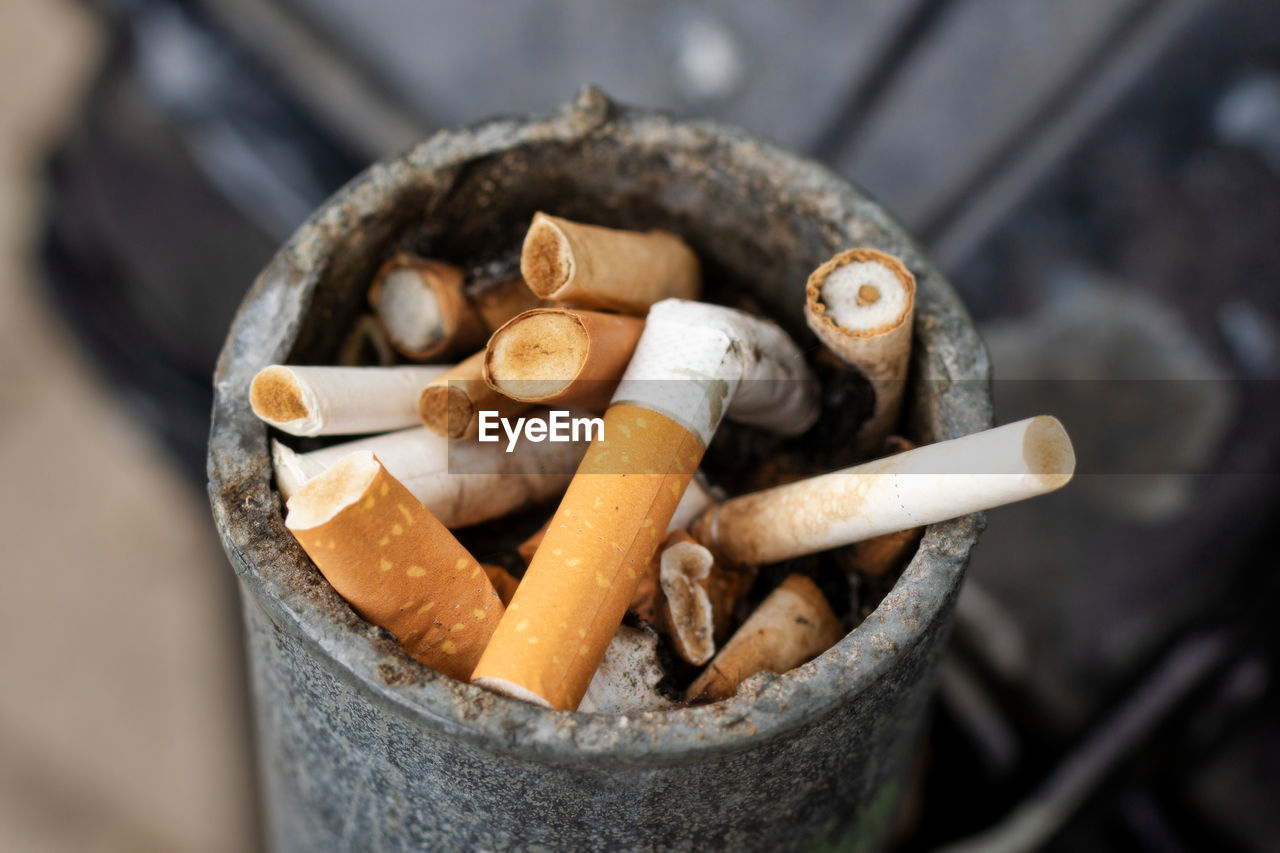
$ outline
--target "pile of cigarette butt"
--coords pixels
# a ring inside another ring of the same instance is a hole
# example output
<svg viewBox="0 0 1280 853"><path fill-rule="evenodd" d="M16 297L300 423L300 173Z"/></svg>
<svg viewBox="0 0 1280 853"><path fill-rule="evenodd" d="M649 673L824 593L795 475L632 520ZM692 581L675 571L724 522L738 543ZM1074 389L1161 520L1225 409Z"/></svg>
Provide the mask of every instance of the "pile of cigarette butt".
<svg viewBox="0 0 1280 853"><path fill-rule="evenodd" d="M758 672L785 673L834 646L874 604L858 592L888 588L915 551L926 525L1053 491L1070 480L1075 464L1070 442L1056 418L1042 416L920 448L895 434L911 348L916 282L898 258L870 248L845 250L814 270L805 290L805 320L820 344L807 353L763 312L698 300L704 288L700 259L679 236L663 231L622 231L537 213L514 262L464 269L405 252L389 257L369 283L369 313L355 322L333 366L269 365L256 374L248 393L256 415L288 437L272 439L276 485L287 505L286 525L329 583L361 617L391 633L407 654L440 673L547 708L602 713L660 710L727 699ZM831 390L849 379L861 384L864 406L832 406ZM857 461L814 472L778 462L796 457ZM839 454L805 453L820 443L839 445ZM831 420L857 408L856 423Z"/></svg>

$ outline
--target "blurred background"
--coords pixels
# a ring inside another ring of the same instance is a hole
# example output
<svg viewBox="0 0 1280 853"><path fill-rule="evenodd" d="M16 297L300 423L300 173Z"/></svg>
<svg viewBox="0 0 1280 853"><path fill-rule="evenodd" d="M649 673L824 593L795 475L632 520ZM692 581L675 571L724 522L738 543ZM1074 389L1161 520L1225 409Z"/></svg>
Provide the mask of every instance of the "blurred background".
<svg viewBox="0 0 1280 853"><path fill-rule="evenodd" d="M509 7L389 0L7 0L0 9L0 347L3 579L0 614L0 850L254 850L257 818L236 593L202 494L213 360L241 295L276 247L325 197L373 159L405 148L434 130L505 112L545 111L591 81L619 100L720 117L822 159L875 194L923 240L968 303L993 352L999 420L1047 410L1063 417L1077 443L1083 473L1067 491L994 513L974 559L913 790L899 818L898 845L914 851L977 835L986 850L1280 850L1280 689L1276 685L1279 578L1272 528L1280 500L1280 3L1258 0L838 0L595 4L586 0L534 0Z"/></svg>

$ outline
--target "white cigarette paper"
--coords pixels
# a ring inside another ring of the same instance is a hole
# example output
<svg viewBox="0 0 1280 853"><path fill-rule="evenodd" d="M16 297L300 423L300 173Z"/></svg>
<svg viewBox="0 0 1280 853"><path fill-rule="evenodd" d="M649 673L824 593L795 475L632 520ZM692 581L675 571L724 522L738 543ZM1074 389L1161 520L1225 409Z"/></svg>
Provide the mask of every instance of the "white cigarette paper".
<svg viewBox="0 0 1280 853"><path fill-rule="evenodd" d="M1051 492L1067 484L1076 466L1073 447L1061 423L1051 416L1039 416L952 440L928 445L860 465L731 499L710 510L694 525L693 534L718 556L741 565L767 564L835 548L885 534L947 520Z"/></svg>
<svg viewBox="0 0 1280 853"><path fill-rule="evenodd" d="M722 417L785 435L799 435L809 429L819 416L818 385L796 344L776 324L724 306L668 298L651 307L643 336L610 405L635 404L668 415L699 437L705 448Z"/></svg>
<svg viewBox="0 0 1280 853"><path fill-rule="evenodd" d="M418 398L423 388L447 369L449 365L386 367L346 367L270 365L256 374L250 389L250 401L256 415L265 422L292 435L307 436L361 434L396 430L419 423Z"/></svg>
<svg viewBox="0 0 1280 853"><path fill-rule="evenodd" d="M457 528L497 518L559 494L565 489L589 442L523 442L518 453L506 453L500 443L452 442L420 426L298 454L280 442L272 442L272 452L278 490L285 501L308 481L354 451L372 451L391 474L449 528Z"/></svg>

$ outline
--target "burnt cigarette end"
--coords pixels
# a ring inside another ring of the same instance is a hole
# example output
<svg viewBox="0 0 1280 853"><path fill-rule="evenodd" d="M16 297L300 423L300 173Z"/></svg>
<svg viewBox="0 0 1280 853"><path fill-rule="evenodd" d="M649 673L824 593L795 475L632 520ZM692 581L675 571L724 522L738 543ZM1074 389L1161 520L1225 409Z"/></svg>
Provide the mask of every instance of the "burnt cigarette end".
<svg viewBox="0 0 1280 853"><path fill-rule="evenodd" d="M494 336L487 356L486 369L490 385L511 399L538 401L553 397L563 392L578 375L588 356L589 338L582 322L571 313L549 311L523 315L518 322L510 323Z"/></svg>
<svg viewBox="0 0 1280 853"><path fill-rule="evenodd" d="M527 286L540 297L548 298L568 282L573 268L572 252L567 239L562 230L550 219L542 214L536 214L526 237L521 256L521 273Z"/></svg>
<svg viewBox="0 0 1280 853"><path fill-rule="evenodd" d="M250 390L250 403L256 415L267 421L284 423L305 418L310 415L310 410L305 401L300 387L292 373L286 368L279 366L271 366L260 371L253 379Z"/></svg>

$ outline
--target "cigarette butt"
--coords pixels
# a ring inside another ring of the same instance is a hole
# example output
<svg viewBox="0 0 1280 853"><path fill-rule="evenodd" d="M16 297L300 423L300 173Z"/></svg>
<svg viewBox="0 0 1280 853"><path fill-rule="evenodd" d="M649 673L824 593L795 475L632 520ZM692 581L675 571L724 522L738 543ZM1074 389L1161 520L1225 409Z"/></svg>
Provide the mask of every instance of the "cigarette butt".
<svg viewBox="0 0 1280 853"><path fill-rule="evenodd" d="M355 367L300 366L271 365L256 373L250 388L250 405L260 419L290 434L302 436L335 435L382 432L400 429L418 422L417 399L423 387L446 371L448 366Z"/></svg>
<svg viewBox="0 0 1280 853"><path fill-rule="evenodd" d="M481 565L505 608L510 602L519 581L501 566L490 564Z"/></svg>
<svg viewBox="0 0 1280 853"><path fill-rule="evenodd" d="M575 710L649 563L710 440L743 379L766 362L804 369L801 354L783 333L772 339L756 332L769 324L732 309L672 299L653 306L637 349L604 417L604 437L590 446L526 572L509 609L472 676L477 684L548 707ZM779 349L760 346L767 340Z"/></svg>
<svg viewBox="0 0 1280 853"><path fill-rule="evenodd" d="M511 399L533 403L573 405L589 409L605 409L633 353L644 327L644 321L637 317L558 308L529 310L512 319L493 333L487 346L484 361L485 378L494 391Z"/></svg>
<svg viewBox="0 0 1280 853"><path fill-rule="evenodd" d="M659 693L656 687L666 675L658 658L658 637L653 631L633 628L623 625L615 632L579 706L579 710L591 713L622 714L671 708L674 703Z"/></svg>
<svg viewBox="0 0 1280 853"><path fill-rule="evenodd" d="M727 639L735 607L739 599L748 592L755 579L755 571L715 562L710 550L699 544L683 529L671 532L642 577L628 609L670 638L677 654L688 663L701 667L714 655L717 644Z"/></svg>
<svg viewBox="0 0 1280 853"><path fill-rule="evenodd" d="M873 412L860 429L856 440L865 449L878 446L896 423L909 364L916 286L914 276L899 259L874 249L862 248L841 252L814 271L806 284L805 320L825 346L843 362L859 370L871 384L875 395Z"/></svg>
<svg viewBox="0 0 1280 853"><path fill-rule="evenodd" d="M732 697L742 681L759 672L766 671L782 674L811 659L837 643L845 635L841 623L816 585L804 575L791 574L764 600L686 691L687 700L716 701Z"/></svg>
<svg viewBox="0 0 1280 853"><path fill-rule="evenodd" d="M870 578L884 576L900 567L917 546L924 533L924 526L918 526L909 529L886 534L849 545L838 553L839 562L846 572L851 572ZM899 436L890 436L885 442L886 455L904 452L917 446L912 442Z"/></svg>
<svg viewBox="0 0 1280 853"><path fill-rule="evenodd" d="M392 474L447 527L458 528L496 518L554 497L564 491L587 446L587 441L524 443L518 453L506 453L500 443L452 442L420 426L336 445L305 453L297 453L279 442L273 442L272 449L277 488L285 501L307 482L350 453L363 450L374 452Z"/></svg>
<svg viewBox="0 0 1280 853"><path fill-rule="evenodd" d="M341 344L335 362L337 366L350 367L373 365L386 367L393 366L396 360L395 353L383 329L374 316L370 314L363 314L356 321Z"/></svg>
<svg viewBox="0 0 1280 853"><path fill-rule="evenodd" d="M699 475L695 475L686 488L682 496L666 532L685 529L707 509L714 504L715 500L709 488L701 479ZM550 517L546 522L517 547L517 551L527 566L531 561L551 522Z"/></svg>
<svg viewBox="0 0 1280 853"><path fill-rule="evenodd" d="M593 442L566 493L507 611L512 617L501 622L472 677L476 684L544 706L567 710L576 709L632 597L640 577L661 539L684 489L702 457L703 445L687 428L665 416L638 406L612 405L604 415L604 440ZM627 455L627 472L619 472L617 459Z"/></svg>
<svg viewBox="0 0 1280 853"><path fill-rule="evenodd" d="M417 360L437 359L452 353L473 350L483 345L488 332L481 317L470 304L463 292L463 271L450 265L401 252L388 260L377 272L368 299L392 346L405 357Z"/></svg>
<svg viewBox="0 0 1280 853"><path fill-rule="evenodd" d="M708 592L714 561L710 551L696 542L683 530L669 535L658 556L660 585L664 600L662 622L677 654L684 660L695 665L705 664L715 654L716 646L714 636L715 616Z"/></svg>
<svg viewBox="0 0 1280 853"><path fill-rule="evenodd" d="M697 299L701 283L700 265L696 255L679 236L658 229L646 232L628 231L578 223L539 212L535 215L523 244L520 265L523 278L535 295L563 304L643 315L650 306L666 298Z"/></svg>
<svg viewBox="0 0 1280 853"><path fill-rule="evenodd" d="M418 414L423 425L437 434L451 438L473 438L478 434L479 411L497 411L499 418L513 416L529 407L528 403L511 400L494 390L485 380L483 375L486 350L481 350L441 374L422 389L418 402Z"/></svg>
<svg viewBox="0 0 1280 853"><path fill-rule="evenodd" d="M948 441L928 445L863 464L735 498L707 511L692 527L693 535L721 559L746 566L772 563L966 515L1055 491L1070 481L1076 464L1071 442L1059 420L1050 416L1039 416Z"/></svg>
<svg viewBox="0 0 1280 853"><path fill-rule="evenodd" d="M308 484L290 500L286 524L327 580L361 617L390 631L409 654L433 669L466 681L503 612L503 605L482 567L445 527L392 476L371 452L362 452L348 456Z"/></svg>
<svg viewBox="0 0 1280 853"><path fill-rule="evenodd" d="M517 273L475 286L469 286L463 290L468 300L481 318L485 327L490 331L495 330L512 318L524 312L541 306L545 303L529 289L520 275Z"/></svg>

